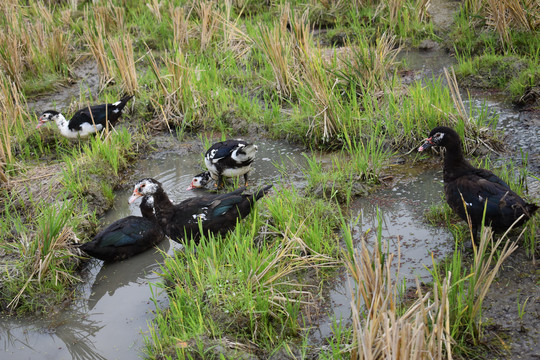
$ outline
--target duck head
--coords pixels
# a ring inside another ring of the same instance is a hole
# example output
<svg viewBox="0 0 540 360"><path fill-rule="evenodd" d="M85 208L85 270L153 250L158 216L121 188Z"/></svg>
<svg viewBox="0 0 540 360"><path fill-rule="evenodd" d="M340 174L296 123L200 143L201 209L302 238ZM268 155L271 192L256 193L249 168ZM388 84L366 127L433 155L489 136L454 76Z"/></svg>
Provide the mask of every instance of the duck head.
<svg viewBox="0 0 540 360"><path fill-rule="evenodd" d="M135 184L132 196L130 197L128 201L131 205L137 198L142 197L151 197L156 194L156 193L162 186L160 182L154 179L150 178L146 178L141 180Z"/></svg>
<svg viewBox="0 0 540 360"><path fill-rule="evenodd" d="M58 112L54 110L47 110L40 115L38 124L35 129L41 128L40 127L46 123L51 120L58 121L62 115Z"/></svg>
<svg viewBox="0 0 540 360"><path fill-rule="evenodd" d="M206 171L195 176L186 190L191 190L191 189L204 187L209 181L211 177L209 172L207 171Z"/></svg>
<svg viewBox="0 0 540 360"><path fill-rule="evenodd" d="M459 147L459 136L453 129L446 127L440 126L442 127L437 127L432 130L429 135L427 139L424 140L424 144L419 147L417 151L423 151L433 146L449 147L447 146L457 141Z"/></svg>

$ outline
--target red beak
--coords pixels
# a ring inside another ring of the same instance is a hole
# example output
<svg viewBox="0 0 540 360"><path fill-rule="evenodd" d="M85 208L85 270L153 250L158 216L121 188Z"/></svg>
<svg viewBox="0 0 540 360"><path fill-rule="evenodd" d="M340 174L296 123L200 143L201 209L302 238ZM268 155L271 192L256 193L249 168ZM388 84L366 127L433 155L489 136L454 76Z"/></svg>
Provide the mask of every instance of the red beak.
<svg viewBox="0 0 540 360"><path fill-rule="evenodd" d="M42 120L44 118L40 117L39 120L38 125L37 123L36 129L40 128L40 127L46 123L46 121Z"/></svg>
<svg viewBox="0 0 540 360"><path fill-rule="evenodd" d="M138 192L139 191L135 189L133 192L132 196L129 198L128 202L129 204L133 203L136 199L143 196L142 194Z"/></svg>
<svg viewBox="0 0 540 360"><path fill-rule="evenodd" d="M432 140L431 136L430 138L425 139L424 145L423 143L418 149L419 152L423 151L431 147L436 144L432 141Z"/></svg>

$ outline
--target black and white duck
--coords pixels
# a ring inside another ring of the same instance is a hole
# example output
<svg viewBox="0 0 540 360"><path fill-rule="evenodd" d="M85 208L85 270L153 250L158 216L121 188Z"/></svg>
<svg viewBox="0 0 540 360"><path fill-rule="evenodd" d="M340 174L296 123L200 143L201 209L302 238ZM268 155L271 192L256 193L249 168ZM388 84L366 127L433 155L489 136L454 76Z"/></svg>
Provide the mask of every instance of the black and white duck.
<svg viewBox="0 0 540 360"><path fill-rule="evenodd" d="M138 216L130 216L116 221L96 235L92 241L80 245L80 249L90 256L109 262L122 260L143 252L151 248L165 239L165 234L157 222L152 205L152 197L147 197L141 202L140 206L142 217Z"/></svg>
<svg viewBox="0 0 540 360"><path fill-rule="evenodd" d="M190 238L197 240L201 235L199 224L200 220L203 233L224 234L235 227L238 220L248 216L257 200L261 198L271 189L272 184L259 189L253 195L242 194L246 187L240 188L232 192L223 194L213 194L190 198L174 205L165 192L160 182L151 178L141 179L135 186L130 202L139 197L152 197L155 215L160 225L171 239L180 242Z"/></svg>
<svg viewBox="0 0 540 360"><path fill-rule="evenodd" d="M445 147L443 174L445 196L450 208L467 222L467 212L471 219L473 235L477 238L477 233L481 224L485 207L485 224L492 227L495 232L505 231L518 219L523 215L521 219L516 225L521 225L531 217L538 208L535 204L525 202L521 197L511 190L508 185L491 171L474 167L464 157L461 140L457 132L450 128L441 126L434 128L418 151L423 151L433 146Z"/></svg>
<svg viewBox="0 0 540 360"><path fill-rule="evenodd" d="M69 121L65 118L63 114L54 110L47 110L40 115L38 124L36 129L52 120L55 121L62 135L69 138L85 137L93 133L99 132L106 128L108 122L113 126L121 115L124 108L132 96L127 96L114 103L110 104L106 104L96 105L80 109L75 113Z"/></svg>
<svg viewBox="0 0 540 360"><path fill-rule="evenodd" d="M258 149L257 145L251 144L242 140L226 140L226 141L215 143L209 148L205 155L205 164L208 170L195 176L187 190L203 187L213 178L217 182L216 187L221 187L223 184L223 177L235 177L244 176L245 186L248 186L248 174L250 170Z"/></svg>

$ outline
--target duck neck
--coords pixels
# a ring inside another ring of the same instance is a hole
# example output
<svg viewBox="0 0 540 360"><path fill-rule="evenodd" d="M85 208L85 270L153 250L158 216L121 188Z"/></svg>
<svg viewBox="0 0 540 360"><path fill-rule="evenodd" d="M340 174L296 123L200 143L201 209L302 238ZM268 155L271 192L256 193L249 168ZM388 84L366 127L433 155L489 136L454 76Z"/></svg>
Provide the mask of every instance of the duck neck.
<svg viewBox="0 0 540 360"><path fill-rule="evenodd" d="M170 200L168 196L163 189L159 188L157 192L153 196L153 201L154 199L153 205L155 217L161 222L166 221L167 215L173 209L174 205Z"/></svg>
<svg viewBox="0 0 540 360"><path fill-rule="evenodd" d="M461 176L463 173L468 171L473 168L470 164L465 158L461 149L461 144L456 145L458 146L453 146L446 149L444 156L443 176L445 183L452 181Z"/></svg>
<svg viewBox="0 0 540 360"><path fill-rule="evenodd" d="M143 217L150 220L155 221L157 221L154 208L154 197L152 196L145 196L142 201L140 205L140 210Z"/></svg>

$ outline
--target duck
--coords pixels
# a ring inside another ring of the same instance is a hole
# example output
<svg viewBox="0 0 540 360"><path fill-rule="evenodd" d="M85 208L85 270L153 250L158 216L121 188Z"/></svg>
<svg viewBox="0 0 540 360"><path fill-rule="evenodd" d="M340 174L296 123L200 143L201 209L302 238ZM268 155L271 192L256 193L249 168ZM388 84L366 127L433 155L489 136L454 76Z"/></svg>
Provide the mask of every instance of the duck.
<svg viewBox="0 0 540 360"><path fill-rule="evenodd" d="M249 215L256 201L266 195L273 185L266 185L250 195L244 194L246 187L241 187L232 192L223 194L210 194L187 199L176 205L172 203L160 182L152 178L146 178L137 182L134 187L133 193L129 200L130 204L140 197L144 198L153 197L153 206L157 220L168 237L177 242L182 243L190 239L198 241L203 234L223 235L234 228L239 220Z"/></svg>
<svg viewBox="0 0 540 360"><path fill-rule="evenodd" d="M64 137L71 138L86 137L91 134L99 132L106 128L108 123L114 125L121 115L123 110L127 103L133 96L125 96L120 100L111 104L104 104L96 105L80 109L75 113L68 122L63 114L54 110L47 110L40 115L36 129L38 129L49 121L54 120L60 132Z"/></svg>
<svg viewBox="0 0 540 360"><path fill-rule="evenodd" d="M195 176L186 190L203 187L212 179L218 182L216 185L219 189L223 184L223 177L235 177L244 176L244 186L248 186L248 174L250 170L258 149L257 145L241 140L225 140L227 141L218 142L212 145L205 154L204 160L207 170Z"/></svg>
<svg viewBox="0 0 540 360"><path fill-rule="evenodd" d="M491 171L473 166L465 159L462 149L462 143L460 137L456 131L449 127L440 126L433 129L423 144L417 150L421 152L433 146L442 147L446 149L444 157L443 175L445 198L451 209L463 220L467 222L467 213L470 217L473 237L478 240L477 235L482 223L485 207L485 224L492 227L493 232L504 232L519 219L516 225L520 226L532 217L539 207L535 204L528 203L511 189L506 183Z"/></svg>
<svg viewBox="0 0 540 360"><path fill-rule="evenodd" d="M92 241L80 245L79 248L86 254L104 261L109 262L119 261L133 256L143 252L162 242L165 238L165 233L159 225L155 216L151 197L146 197L140 204L142 216L130 216L118 220L114 222L95 236Z"/></svg>

